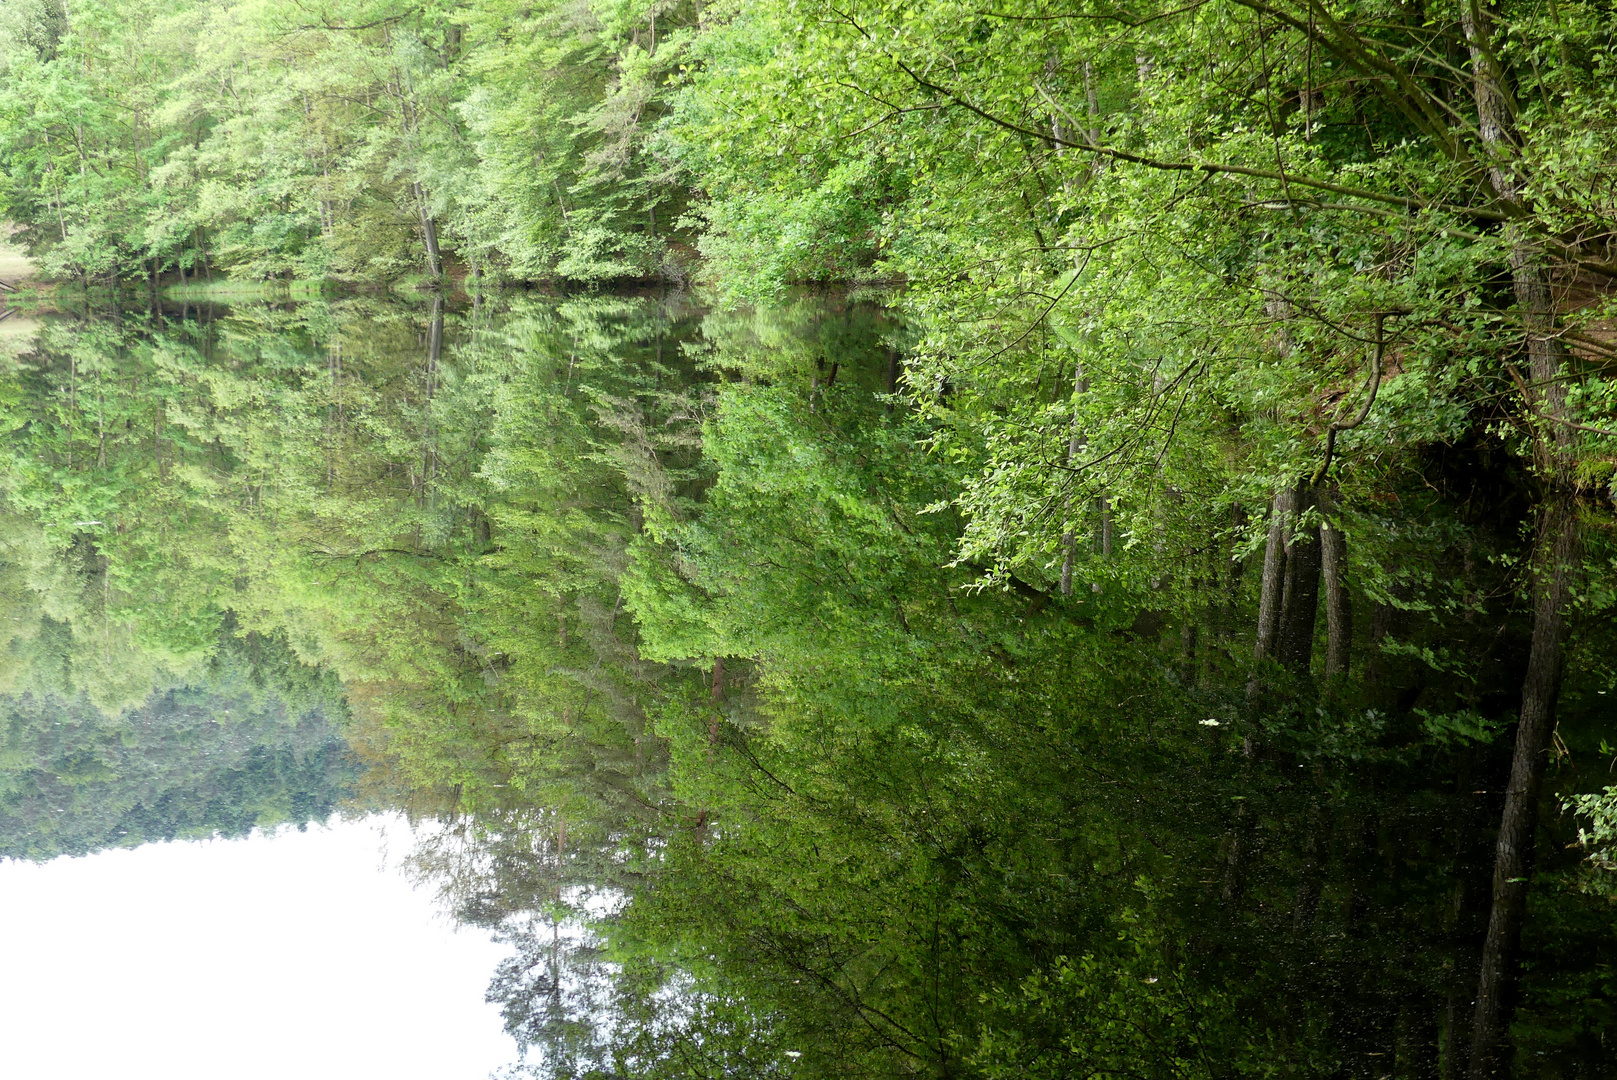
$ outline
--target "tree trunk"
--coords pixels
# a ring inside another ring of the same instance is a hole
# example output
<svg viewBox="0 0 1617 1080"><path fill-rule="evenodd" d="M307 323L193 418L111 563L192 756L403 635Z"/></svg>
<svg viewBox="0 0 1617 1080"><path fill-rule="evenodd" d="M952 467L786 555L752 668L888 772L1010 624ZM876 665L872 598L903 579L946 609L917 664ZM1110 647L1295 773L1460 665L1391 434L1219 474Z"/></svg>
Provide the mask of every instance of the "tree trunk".
<svg viewBox="0 0 1617 1080"><path fill-rule="evenodd" d="M1310 671L1317 614L1321 564L1320 530L1317 525L1301 529L1293 528L1285 546L1286 568L1279 629L1275 647L1275 659L1293 675L1306 676ZM1301 515L1313 505L1313 497L1308 484L1299 482L1291 499L1295 513Z"/></svg>
<svg viewBox="0 0 1617 1080"><path fill-rule="evenodd" d="M1261 673L1265 662L1273 658L1280 627L1286 564L1286 537L1289 527L1288 519L1295 514L1295 487L1286 487L1277 492L1272 502L1260 589L1260 597L1253 674L1247 688L1248 701L1253 700L1260 694L1263 680Z"/></svg>
<svg viewBox="0 0 1617 1080"><path fill-rule="evenodd" d="M1221 641L1230 641L1237 632L1241 585L1245 572L1245 559L1232 557L1229 561L1223 583L1225 594L1224 610L1218 624L1218 636ZM1231 508L1231 523L1234 531L1238 533L1243 529L1248 519L1244 507L1236 503Z"/></svg>
<svg viewBox="0 0 1617 1080"><path fill-rule="evenodd" d="M424 188L418 181L413 186L418 205L429 274L436 279L442 276L442 265L435 220L430 212Z"/></svg>
<svg viewBox="0 0 1617 1080"><path fill-rule="evenodd" d="M1541 790L1563 669L1566 616L1579 544L1576 510L1569 497L1560 494L1543 507L1534 561L1532 640L1503 815L1498 836L1492 888L1492 907L1484 947L1472 1031L1470 1079L1480 1080L1509 1074L1509 1048L1506 1037L1512 1011L1522 926L1531 873Z"/></svg>
<svg viewBox="0 0 1617 1080"><path fill-rule="evenodd" d="M1313 927L1322 893L1323 864L1326 851L1325 839L1329 833L1331 822L1322 803L1317 797L1312 804L1302 852L1303 861L1292 910L1292 934L1301 936Z"/></svg>
<svg viewBox="0 0 1617 1080"><path fill-rule="evenodd" d="M441 295L434 295L427 335L427 359L425 375L425 425L422 432L423 447L421 504L424 508L433 497L432 490L436 477L437 454L436 449L436 430L432 411L442 347L444 323L444 303Z"/></svg>
<svg viewBox="0 0 1617 1080"><path fill-rule="evenodd" d="M1198 668L1199 624L1192 618L1187 618L1181 628L1181 651L1182 677L1185 685L1192 687L1196 685Z"/></svg>
<svg viewBox="0 0 1617 1080"><path fill-rule="evenodd" d="M1579 543L1576 512L1571 500L1572 430L1568 425L1566 390L1558 381L1566 354L1556 334L1556 318L1541 249L1517 222L1508 223L1504 233L1517 311L1525 332L1531 383L1522 387L1528 409L1536 420L1535 461L1549 494L1542 507L1533 565L1533 634L1508 787L1497 843L1491 908L1473 1020L1469 1077L1478 1080L1508 1073L1511 1054L1508 1037L1542 783L1563 668L1566 615ZM1500 201L1520 205L1523 185L1516 164L1519 158L1506 75L1495 50L1490 16L1480 0L1469 0L1461 6L1462 25L1470 56L1479 136L1488 162L1488 179Z"/></svg>
<svg viewBox="0 0 1617 1080"><path fill-rule="evenodd" d="M1076 539L1071 518L1072 498L1069 493L1065 506L1067 521L1062 539L1063 559L1059 589L1062 596L1072 596L1072 577ZM1075 415L1071 423L1065 463L1070 470L1074 467L1083 444ZM1086 390L1082 362L1075 364L1073 395L1075 399Z"/></svg>
<svg viewBox="0 0 1617 1080"><path fill-rule="evenodd" d="M1327 638L1325 673L1326 679L1340 679L1346 676L1349 667L1352 632L1351 598L1346 587L1345 578L1347 559L1346 538L1334 520L1335 492L1321 491L1319 502L1322 512L1320 535L1321 570L1326 602Z"/></svg>

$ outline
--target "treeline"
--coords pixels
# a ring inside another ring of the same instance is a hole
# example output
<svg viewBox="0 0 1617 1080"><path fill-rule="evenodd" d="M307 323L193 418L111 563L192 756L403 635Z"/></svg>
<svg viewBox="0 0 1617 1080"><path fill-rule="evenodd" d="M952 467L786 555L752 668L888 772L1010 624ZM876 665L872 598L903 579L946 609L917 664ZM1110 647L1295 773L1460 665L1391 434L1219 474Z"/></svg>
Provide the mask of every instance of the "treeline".
<svg viewBox="0 0 1617 1080"><path fill-rule="evenodd" d="M0 173L0 216L24 225L23 237L51 275L79 279L280 277L376 280L412 275L439 279L452 259L457 273L585 281L682 275L679 232L688 175L660 130L702 12L700 2L578 3L274 3L17 0L0 9Z"/></svg>

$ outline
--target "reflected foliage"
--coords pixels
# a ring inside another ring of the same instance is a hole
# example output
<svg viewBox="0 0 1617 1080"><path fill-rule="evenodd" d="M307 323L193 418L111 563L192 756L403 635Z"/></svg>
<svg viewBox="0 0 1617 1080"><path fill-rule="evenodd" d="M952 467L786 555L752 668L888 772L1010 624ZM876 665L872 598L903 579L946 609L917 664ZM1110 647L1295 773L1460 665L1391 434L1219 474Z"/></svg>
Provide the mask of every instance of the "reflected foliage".
<svg viewBox="0 0 1617 1080"><path fill-rule="evenodd" d="M768 309L699 312L678 296L511 297L477 303L344 301L54 322L7 371L6 601L19 614L6 668L31 793L81 791L110 808L59 846L109 843L137 814L80 778L184 744L223 758L167 801L174 835L235 827L213 806L280 807L335 769L328 717L369 767L356 796L404 805L422 825L412 867L457 916L511 946L490 987L534 1077L1466 1076L1492 904L1497 832L1537 617L1523 586L1538 551L1539 492L1529 471L1482 431L1451 442L1415 438L1301 509L1188 488L1071 506L1070 565L980 561L961 485L980 463L949 387L924 388L902 364L916 332L893 312L840 297L806 297ZM1578 507L1579 578L1509 1024L1517 1076L1600 1077L1613 1020L1611 898L1602 794L1610 663L1609 511L1589 500ZM1332 526L1350 538L1335 601L1304 575ZM1183 435L1182 461L1223 476L1228 432ZM1263 614L1276 559L1292 582ZM1265 617L1286 648L1256 648Z"/></svg>
<svg viewBox="0 0 1617 1080"><path fill-rule="evenodd" d="M199 676L153 694L145 703L109 716L87 699L39 688L0 699L0 716L4 717L4 769L0 773L0 857L36 860L177 839L244 836L255 829L324 820L354 796L359 769L341 733L341 699L330 679L313 684L283 650L251 638L228 640Z"/></svg>

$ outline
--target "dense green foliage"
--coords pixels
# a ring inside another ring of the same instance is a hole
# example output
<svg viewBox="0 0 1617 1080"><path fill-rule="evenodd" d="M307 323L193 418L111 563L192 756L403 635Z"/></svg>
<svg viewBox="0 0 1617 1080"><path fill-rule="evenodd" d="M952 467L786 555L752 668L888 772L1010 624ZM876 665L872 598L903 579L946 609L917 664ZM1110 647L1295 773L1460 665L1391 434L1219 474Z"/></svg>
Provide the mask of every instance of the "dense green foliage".
<svg viewBox="0 0 1617 1080"><path fill-rule="evenodd" d="M172 275L363 279L441 274L440 243L471 273L594 280L679 273L669 241L685 200L669 157L652 146L670 72L678 71L698 4L551 2L416 5L388 0L309 5L295 2L64 3L59 0L9 0L0 10L0 219L17 220L49 273L82 279Z"/></svg>
<svg viewBox="0 0 1617 1080"><path fill-rule="evenodd" d="M0 200L52 274L89 278L226 271L245 277L567 279L708 278L726 307L688 321L684 298L426 296L413 308L366 299L55 322L5 373L5 495L17 599L72 627L76 684L103 709L145 701L152 671L200 671L231 631L275 637L343 682L352 741L398 798L454 822L420 858L464 917L508 934L517 955L492 988L542 1076L1602 1076L1614 1016L1609 790L1612 576L1614 187L1617 135L1611 6L1220 0L1183 5L802 3L241 4L58 6L8 2ZM881 286L885 308L790 291L814 280ZM25 641L10 653L19 680L41 663ZM112 639L144 665L96 665Z"/></svg>

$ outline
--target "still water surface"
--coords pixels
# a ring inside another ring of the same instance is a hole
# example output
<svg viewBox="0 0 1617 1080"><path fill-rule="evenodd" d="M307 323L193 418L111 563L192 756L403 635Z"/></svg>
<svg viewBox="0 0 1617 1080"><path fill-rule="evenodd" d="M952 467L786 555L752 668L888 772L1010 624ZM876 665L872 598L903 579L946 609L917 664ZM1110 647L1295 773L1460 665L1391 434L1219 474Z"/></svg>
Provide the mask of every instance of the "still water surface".
<svg viewBox="0 0 1617 1080"><path fill-rule="evenodd" d="M1527 623L1501 568L1521 559L1520 506L1481 514L1440 492L1407 517L1373 506L1359 535L1394 576L1362 591L1353 677L1299 706L1246 692L1256 570L1243 580L1223 553L1200 571L1221 590L1184 633L1110 577L1104 542L1078 562L1098 583L1063 599L1048 579L975 591L976 567L949 566L960 526L933 439L946 427L947 387L924 398L946 418L920 420L895 396L907 330L877 307L813 297L766 311L704 312L681 296L591 296L470 304L371 298L77 314L6 339L6 456L0 529L2 719L0 913L9 957L0 1015L10 1060L36 1075L479 1077L517 1054L536 1076L1227 1076L1461 1077ZM1617 948L1611 877L1586 862L1562 794L1599 790L1608 770L1610 642L1594 624L1575 639L1523 947L1525 972L1513 1026L1518 1076L1616 1076ZM1464 617L1426 617L1419 588L1475 574ZM341 808L367 820L297 831Z"/></svg>
<svg viewBox="0 0 1617 1080"><path fill-rule="evenodd" d="M0 981L0 1042L7 1075L94 1080L110 1076L178 1080L388 1077L403 1080L480 1080L515 1056L496 1009L482 1000L489 973L506 952L478 931L456 930L431 893L416 886L397 864L413 840L402 818L386 815L299 829L285 827L238 838L156 843L36 864L13 860L0 865L0 949L7 977Z"/></svg>

